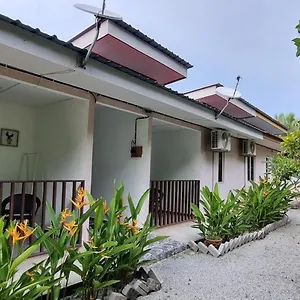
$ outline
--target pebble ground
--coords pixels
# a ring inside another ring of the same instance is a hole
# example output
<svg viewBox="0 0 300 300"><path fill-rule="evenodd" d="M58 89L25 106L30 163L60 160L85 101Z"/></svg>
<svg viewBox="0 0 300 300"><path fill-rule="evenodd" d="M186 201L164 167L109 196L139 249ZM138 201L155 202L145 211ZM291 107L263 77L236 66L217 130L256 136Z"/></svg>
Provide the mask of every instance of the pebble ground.
<svg viewBox="0 0 300 300"><path fill-rule="evenodd" d="M244 245L228 253L224 256L219 258L215 258L209 255L199 253L195 253L189 250L154 264L153 268L164 282L161 291L142 297L143 300L236 300L244 299L255 300L300 300L300 210L292 210L289 214L291 223L270 233L262 240L257 240Z"/></svg>

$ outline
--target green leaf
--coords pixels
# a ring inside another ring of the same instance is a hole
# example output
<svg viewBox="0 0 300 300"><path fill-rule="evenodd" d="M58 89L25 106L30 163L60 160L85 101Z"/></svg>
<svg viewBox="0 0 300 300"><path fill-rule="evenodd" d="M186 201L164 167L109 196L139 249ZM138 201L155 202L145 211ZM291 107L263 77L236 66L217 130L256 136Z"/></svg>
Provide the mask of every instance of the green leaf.
<svg viewBox="0 0 300 300"><path fill-rule="evenodd" d="M120 252L128 250L134 247L136 245L132 244L124 244L126 245L121 245L116 247L109 251L107 253L108 256L114 256L116 254L120 253Z"/></svg>
<svg viewBox="0 0 300 300"><path fill-rule="evenodd" d="M149 189L145 191L138 202L137 206L135 211L137 215L139 215L143 206L149 195L150 189Z"/></svg>
<svg viewBox="0 0 300 300"><path fill-rule="evenodd" d="M56 229L58 235L59 231L60 226L61 226L59 217L57 216L53 208L52 207L52 206L47 200L46 204L47 210L50 217L50 220L52 224L54 229Z"/></svg>
<svg viewBox="0 0 300 300"><path fill-rule="evenodd" d="M102 289L120 282L120 280L108 280L110 281L101 282L103 283L97 282L95 281L94 283L94 287L98 289ZM97 285L95 285L96 282Z"/></svg>
<svg viewBox="0 0 300 300"><path fill-rule="evenodd" d="M16 258L13 262L11 266L11 272L13 271L22 263L31 255L36 251L39 249L40 245L38 243L37 245L33 245L29 247L17 257Z"/></svg>
<svg viewBox="0 0 300 300"><path fill-rule="evenodd" d="M130 193L128 196L128 202L132 218L132 219L136 220L137 218L137 214L132 198Z"/></svg>

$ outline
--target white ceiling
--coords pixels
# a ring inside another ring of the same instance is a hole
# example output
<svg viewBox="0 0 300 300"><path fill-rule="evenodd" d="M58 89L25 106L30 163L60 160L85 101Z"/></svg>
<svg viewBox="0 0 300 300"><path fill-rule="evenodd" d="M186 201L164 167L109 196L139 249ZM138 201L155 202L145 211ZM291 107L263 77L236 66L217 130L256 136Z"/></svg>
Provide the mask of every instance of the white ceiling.
<svg viewBox="0 0 300 300"><path fill-rule="evenodd" d="M21 84L17 82L0 77L0 103L1 101L27 106L40 106L49 104L54 102L58 102L70 99L68 96L56 93L42 89L36 86Z"/></svg>

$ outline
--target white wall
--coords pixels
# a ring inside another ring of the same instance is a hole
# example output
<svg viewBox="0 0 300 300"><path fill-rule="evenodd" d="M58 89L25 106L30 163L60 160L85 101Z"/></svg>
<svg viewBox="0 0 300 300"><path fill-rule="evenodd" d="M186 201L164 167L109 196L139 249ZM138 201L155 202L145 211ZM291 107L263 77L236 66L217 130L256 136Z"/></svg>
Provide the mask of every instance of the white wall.
<svg viewBox="0 0 300 300"><path fill-rule="evenodd" d="M255 159L255 179L258 180L260 175L261 177L265 176L266 170L266 159L268 156L271 157L275 156L277 153L277 151L276 150L272 150L268 148L261 146L257 145L257 155Z"/></svg>
<svg viewBox="0 0 300 300"><path fill-rule="evenodd" d="M65 101L43 106L36 109L37 116L36 151L40 153L41 161L39 165L39 170L38 175L40 179L49 180L84 180L89 177L89 172L91 172L91 161L86 160L86 156L88 149L87 136L89 115L89 102L84 100L72 99ZM60 182L57 186L56 212L61 212L61 205L62 185ZM72 198L72 183L68 183L66 187L66 206L70 208L71 206L70 198ZM52 185L48 185L47 196L47 201L52 202ZM41 186L38 186L38 195L41 196ZM42 214L40 209L38 217ZM91 188L86 186L88 190Z"/></svg>
<svg viewBox="0 0 300 300"><path fill-rule="evenodd" d="M39 166L45 180L49 180L54 179L58 180L69 179L85 179L86 171L85 167L87 163L84 158L86 150L87 142L88 112L89 102L82 100L72 99L70 100L43 106L37 109L37 123L36 150L41 153L43 164Z"/></svg>
<svg viewBox="0 0 300 300"><path fill-rule="evenodd" d="M21 162L21 160L23 153L31 152L35 152L35 127L36 117L35 110L32 108L9 103L10 102L0 102L0 128L5 128L19 130L19 143L18 147L14 147L0 146L0 180L16 180L18 179Z"/></svg>
<svg viewBox="0 0 300 300"><path fill-rule="evenodd" d="M219 184L220 192L222 197L226 197L230 190L240 189L246 184L245 171L245 158L241 154L241 145L239 140L235 138L231 138L231 151L223 154L224 160L223 182ZM218 178L218 153L214 153L214 185Z"/></svg>
<svg viewBox="0 0 300 300"><path fill-rule="evenodd" d="M151 174L151 180L193 180L200 179L201 175L201 157L200 153L201 147L201 136L200 132L190 130L186 129L186 130L181 129L181 130L153 132L152 143Z"/></svg>
<svg viewBox="0 0 300 300"><path fill-rule="evenodd" d="M26 174L24 168L21 168L21 161L24 153L31 153L35 151L35 137L36 129L35 131L36 114L34 109L7 102L0 102L0 128L14 129L19 131L19 142L17 147L0 146L0 180L12 180L25 179ZM10 195L10 184L3 184L2 199L4 199ZM15 184L15 193L21 193L21 184ZM29 173L32 174L32 169L29 169Z"/></svg>
<svg viewBox="0 0 300 300"><path fill-rule="evenodd" d="M118 184L123 183L125 187L125 198L130 192L134 200L138 200L143 193L149 188L150 180L151 139L151 119L142 120L138 121L137 145L143 146L143 156L140 158L131 158L130 150L131 146L131 142L134 137L134 122L137 117L136 115L106 107L96 105L94 132L93 170L92 183L92 193L94 197L103 197L108 201L112 198L114 180ZM140 221L143 219L148 212L148 202L145 203Z"/></svg>

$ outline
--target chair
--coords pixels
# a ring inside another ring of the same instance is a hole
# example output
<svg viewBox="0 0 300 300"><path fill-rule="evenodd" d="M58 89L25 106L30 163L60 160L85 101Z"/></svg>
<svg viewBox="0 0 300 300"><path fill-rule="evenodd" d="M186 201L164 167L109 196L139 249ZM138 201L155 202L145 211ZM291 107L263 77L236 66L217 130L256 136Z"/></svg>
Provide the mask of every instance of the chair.
<svg viewBox="0 0 300 300"><path fill-rule="evenodd" d="M163 200L164 196L164 194L160 189L156 188L152 188L151 191L151 195L150 199L152 207L153 212L157 211L156 210L156 208L159 212L161 209L161 201Z"/></svg>
<svg viewBox="0 0 300 300"><path fill-rule="evenodd" d="M22 220L20 219L26 220L26 218L29 222L29 226L33 226L33 219L34 215L36 215L41 204L41 200L37 197L35 197L36 207L35 206L35 211L33 211L34 205L34 196L31 194L24 194L26 195L19 194L15 194L14 196L13 207L13 213L12 220ZM2 215L5 215L6 222L9 222L10 218L10 211L9 207L7 210L8 203L9 205L11 201L11 196L9 196L2 201ZM22 215L22 195L24 198L24 202L23 217L22 219L21 213Z"/></svg>

